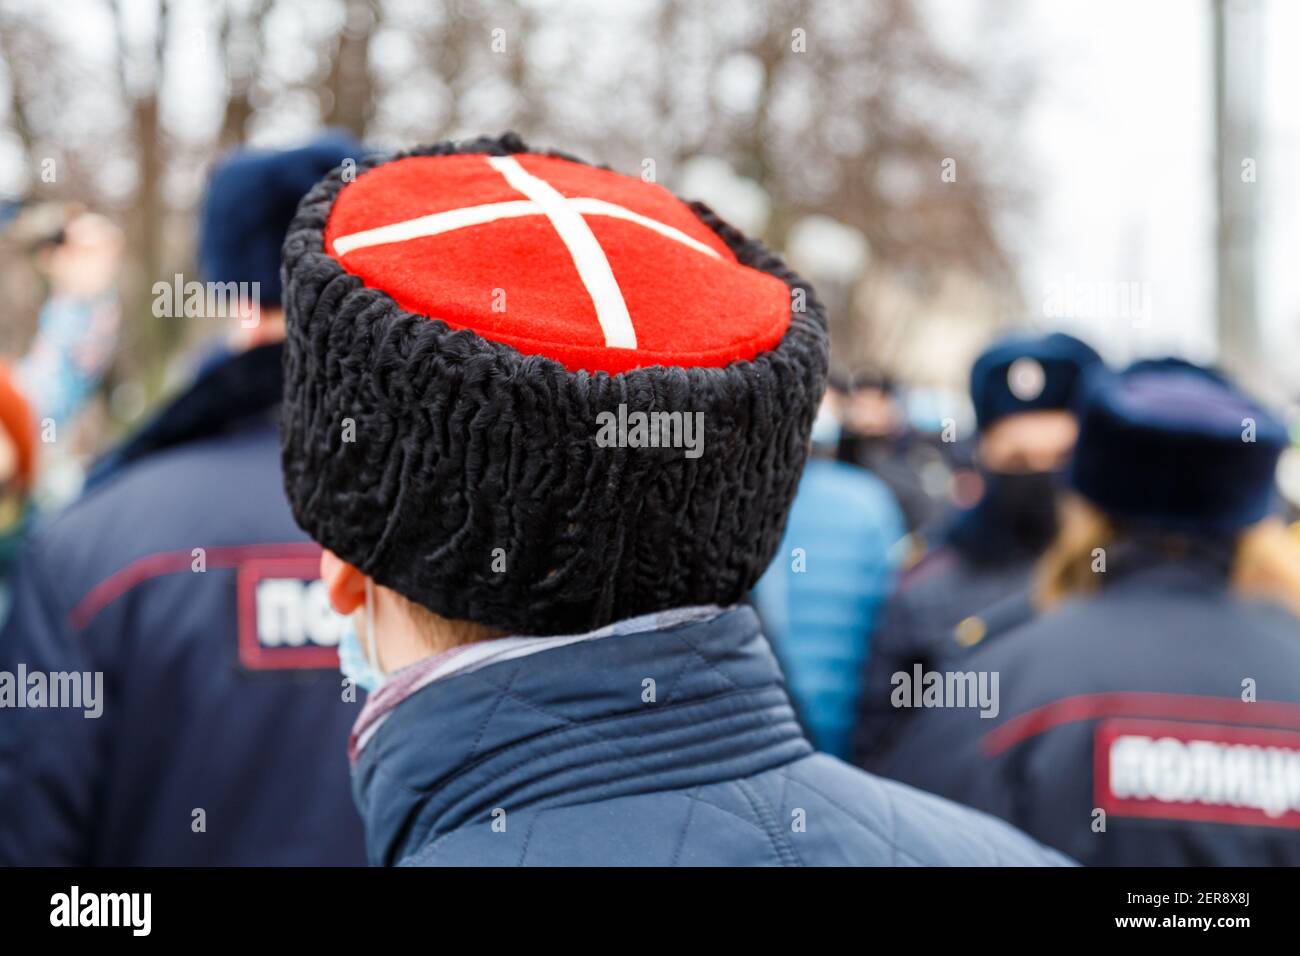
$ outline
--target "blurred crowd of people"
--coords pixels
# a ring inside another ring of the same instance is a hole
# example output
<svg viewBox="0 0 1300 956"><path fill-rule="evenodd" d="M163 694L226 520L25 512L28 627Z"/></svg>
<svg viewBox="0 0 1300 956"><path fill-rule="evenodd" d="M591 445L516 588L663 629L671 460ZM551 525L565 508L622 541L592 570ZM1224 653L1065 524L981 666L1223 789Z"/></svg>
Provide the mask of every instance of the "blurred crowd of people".
<svg viewBox="0 0 1300 956"><path fill-rule="evenodd" d="M1294 864L1300 862L1300 540L1276 488L1276 463L1291 442L1286 423L1218 371L1169 356L1111 369L1090 345L1065 333L1014 333L988 345L970 371L976 434L925 433L908 423L903 388L881 369L833 369L780 548L750 596L783 672L799 722L819 751L989 813L1084 864ZM0 670L103 671L117 703L111 722L18 709L0 719L0 861L24 863L363 863L363 836L348 788L349 732L366 700L362 691L340 705L336 655L346 630L319 578L320 550L298 527L285 500L277 424L285 364L280 249L300 198L328 171L365 151L349 140L328 136L295 151L236 153L213 172L202 218L198 258L207 281L260 283L259 320L206 357L191 383L96 464L75 502L46 503L47 520L33 522L41 454L58 454L59 432L101 384L122 323L112 287L123 237L105 219L80 210L44 227L35 208L12 209L4 228L48 277L50 290L34 345L0 377L0 571L5 597ZM222 821L221 841L205 841L203 820Z"/></svg>
<svg viewBox="0 0 1300 956"><path fill-rule="evenodd" d="M834 376L814 432L814 451L790 519L781 555L755 591L755 601L786 670L796 704L817 746L866 768L995 813L1083 862L1115 864L1294 864L1298 858L1300 705L1300 523L1276 485L1277 462L1292 444L1286 424L1215 370L1170 357L1110 369L1088 344L1063 333L1012 334L992 343L973 364L969 387L978 430L971 442L944 441L909 428L895 388L877 372ZM922 473L937 462L945 478L935 495ZM995 676L995 700L980 700L978 681ZM956 703L942 694L954 677L968 695Z"/></svg>

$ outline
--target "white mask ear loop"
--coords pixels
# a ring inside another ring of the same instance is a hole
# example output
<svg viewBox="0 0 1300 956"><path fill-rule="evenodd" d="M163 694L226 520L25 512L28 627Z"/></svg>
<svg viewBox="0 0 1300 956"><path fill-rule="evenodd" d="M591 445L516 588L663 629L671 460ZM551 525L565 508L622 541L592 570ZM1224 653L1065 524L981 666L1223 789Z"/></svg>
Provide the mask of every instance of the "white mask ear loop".
<svg viewBox="0 0 1300 956"><path fill-rule="evenodd" d="M367 661L373 670L382 677L383 672L378 660L374 622L374 605L373 584L371 579L367 576L365 586L365 620Z"/></svg>

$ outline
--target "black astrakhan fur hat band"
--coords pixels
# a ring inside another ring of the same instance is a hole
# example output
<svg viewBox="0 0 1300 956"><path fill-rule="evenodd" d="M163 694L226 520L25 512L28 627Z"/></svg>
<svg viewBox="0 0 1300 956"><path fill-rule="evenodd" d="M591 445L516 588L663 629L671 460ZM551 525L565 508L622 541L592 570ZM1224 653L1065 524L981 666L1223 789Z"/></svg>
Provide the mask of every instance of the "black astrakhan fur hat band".
<svg viewBox="0 0 1300 956"><path fill-rule="evenodd" d="M654 610L740 601L773 559L803 467L827 369L827 321L811 289L773 254L698 204L685 204L660 186L554 153L535 152L511 134L457 144L443 143L336 169L304 196L283 247L283 271L287 334L282 440L286 492L298 522L315 540L383 585L442 616L522 634L578 633Z"/></svg>

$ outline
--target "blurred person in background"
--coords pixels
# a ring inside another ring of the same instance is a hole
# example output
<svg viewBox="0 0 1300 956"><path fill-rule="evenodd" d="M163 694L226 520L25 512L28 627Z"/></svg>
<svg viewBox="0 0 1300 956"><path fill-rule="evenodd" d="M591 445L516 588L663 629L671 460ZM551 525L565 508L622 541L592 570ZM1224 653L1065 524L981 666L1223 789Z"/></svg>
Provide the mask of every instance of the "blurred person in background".
<svg viewBox="0 0 1300 956"><path fill-rule="evenodd" d="M803 472L777 557L754 588L753 602L786 676L795 708L817 749L847 760L858 703L861 674L880 609L891 590L905 532L903 516L887 485L872 473L834 459L841 431L832 395L828 392L813 423L811 456Z"/></svg>
<svg viewBox="0 0 1300 956"><path fill-rule="evenodd" d="M364 860L360 825L349 795L344 747L360 701L339 684L337 644L342 625L315 577L321 552L295 526L283 493L276 422L282 382L280 247L301 196L327 171L361 155L357 143L328 136L297 150L238 152L221 160L211 175L201 215L198 259L207 284L246 283L252 297L222 300L238 310L230 351L97 468L83 497L34 533L14 579L12 616L0 639L0 668L10 671L102 673L104 693L96 717L65 709L27 708L10 711L0 730L0 864L361 864Z"/></svg>
<svg viewBox="0 0 1300 956"><path fill-rule="evenodd" d="M73 209L64 213L68 220L53 236L31 237L33 258L42 274L49 280L50 293L39 315L37 335L19 367L19 379L39 419L53 419L57 424L69 421L95 391L110 362L119 335L121 313L117 295L117 282L122 260L124 238L117 226L101 215ZM20 234L36 228L25 223L21 214L12 228Z"/></svg>
<svg viewBox="0 0 1300 956"><path fill-rule="evenodd" d="M1070 407L1080 376L1101 359L1086 343L1060 332L1045 335L1013 335L999 340L979 356L972 368L970 385L978 432L976 456L984 487L978 502L952 519L939 546L903 574L896 593L889 601L868 658L854 743L855 761L871 769L910 715L892 705L893 675L928 669L946 656L1030 615L1028 591L1034 563L1055 536L1064 467L1074 445L1078 427Z"/></svg>
<svg viewBox="0 0 1300 956"><path fill-rule="evenodd" d="M35 338L14 367L15 384L26 397L45 446L41 474L32 476L31 492L42 507L57 508L75 496L81 486L84 464L74 452L70 434L78 415L96 392L110 366L118 342L121 315L117 286L122 264L124 239L120 229L105 217L72 204L43 202L12 205L1 218L0 243L28 259L48 285L48 295L40 310Z"/></svg>
<svg viewBox="0 0 1300 956"><path fill-rule="evenodd" d="M285 245L287 351L283 430L285 482L296 518L325 549L320 568L335 608L353 620L340 651L343 666L372 691L349 748L371 862L384 865L635 865L1052 864L1064 862L998 821L872 777L812 748L795 719L777 662L744 598L773 559L808 451L809 431L826 384L826 319L810 288L777 257L701 206L688 206L658 185L558 155L533 152L513 135L426 147L371 162L351 183L332 172L303 205ZM644 415L697 423L699 442L647 439Z"/></svg>
<svg viewBox="0 0 1300 956"><path fill-rule="evenodd" d="M865 367L850 373L834 369L830 379L832 396L839 407L842 426L837 455L839 460L869 470L884 482L902 509L908 534L920 531L932 520L937 506L922 482L920 470L928 456L926 446L913 431L898 398L896 385L891 377L880 369Z"/></svg>
<svg viewBox="0 0 1300 956"><path fill-rule="evenodd" d="M1000 698L993 718L962 708L924 709L883 765L886 774L997 814L1086 863L1135 865L1295 865L1300 862L1300 547L1275 515L1274 468L1287 436L1280 422L1216 373L1176 360L1139 362L1121 375L1097 368L1083 384L1079 441L1068 476L1072 497L1055 541L1040 562L1034 593L1042 615L949 665L963 672L999 675Z"/></svg>
<svg viewBox="0 0 1300 956"><path fill-rule="evenodd" d="M39 445L36 435L36 426L28 400L15 385L10 367L0 364L0 623L5 619L9 603L8 580L26 532L30 510L30 492L35 473Z"/></svg>
<svg viewBox="0 0 1300 956"><path fill-rule="evenodd" d="M98 387L110 363L118 337L120 317L116 286L122 255L122 233L107 219L72 205L53 203L10 203L0 210L0 243L6 251L28 258L48 285L48 294L39 312L36 336L22 359L0 369L0 551L0 625L9 609L8 581L37 506L54 509L74 495L81 483L82 467L66 439L75 420Z"/></svg>

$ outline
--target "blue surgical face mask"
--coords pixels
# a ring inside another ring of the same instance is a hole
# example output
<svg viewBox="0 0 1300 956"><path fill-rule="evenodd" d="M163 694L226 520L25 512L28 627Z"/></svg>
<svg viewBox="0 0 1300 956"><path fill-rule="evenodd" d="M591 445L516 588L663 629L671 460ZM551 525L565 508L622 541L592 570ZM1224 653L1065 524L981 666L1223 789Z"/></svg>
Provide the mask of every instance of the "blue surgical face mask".
<svg viewBox="0 0 1300 956"><path fill-rule="evenodd" d="M365 647L361 642L355 623L355 615L348 616L338 647L340 672L368 693L373 693L381 686L386 677L379 666L375 644L373 605L373 590L371 581L367 580L364 612L366 636Z"/></svg>

